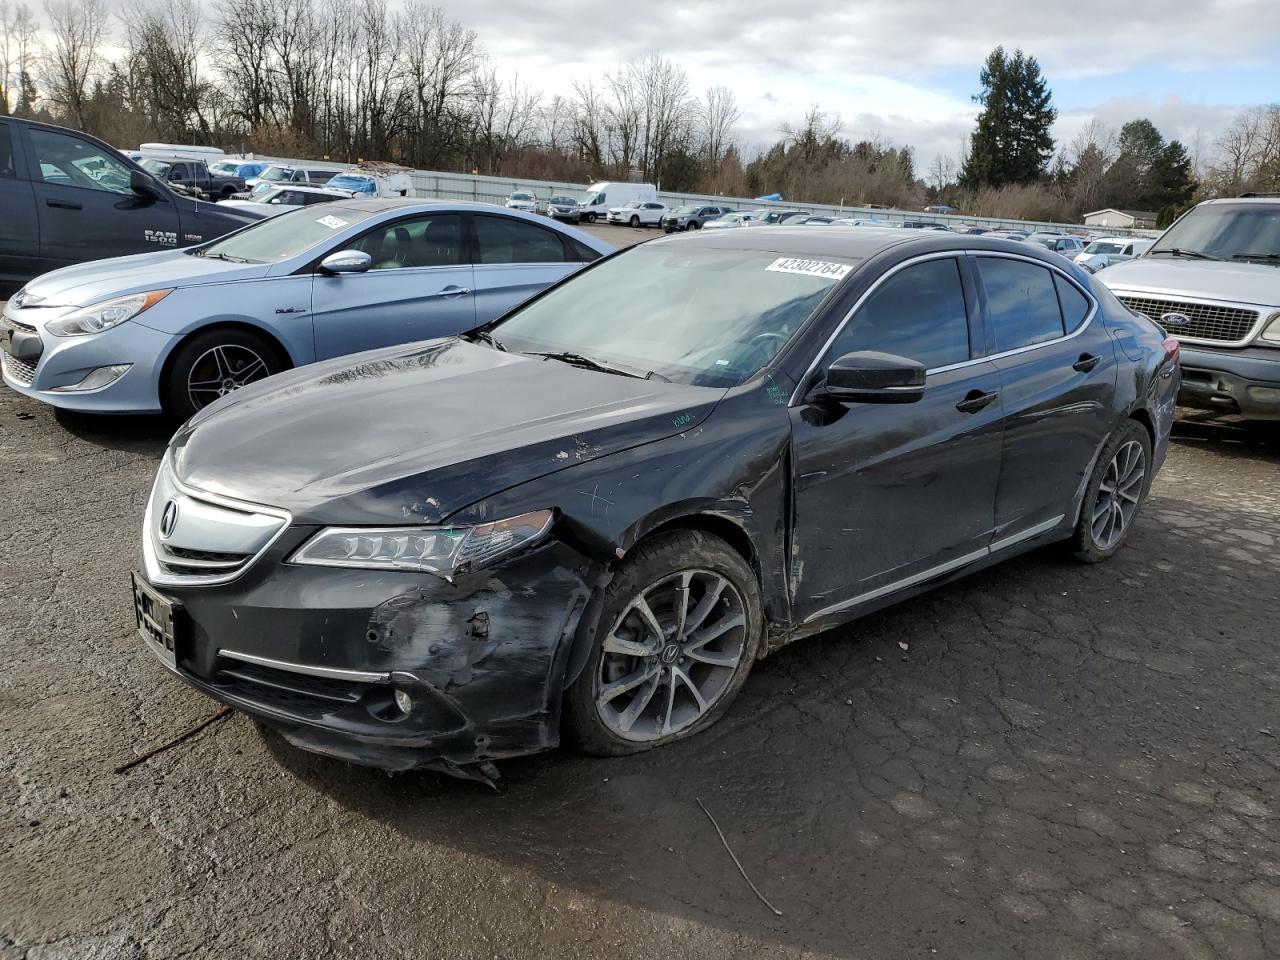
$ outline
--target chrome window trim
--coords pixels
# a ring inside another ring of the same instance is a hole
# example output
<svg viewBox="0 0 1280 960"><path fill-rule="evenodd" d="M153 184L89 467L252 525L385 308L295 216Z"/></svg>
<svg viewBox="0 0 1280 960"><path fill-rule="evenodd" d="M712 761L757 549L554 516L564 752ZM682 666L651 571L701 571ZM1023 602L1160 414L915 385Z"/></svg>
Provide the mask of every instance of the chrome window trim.
<svg viewBox="0 0 1280 960"><path fill-rule="evenodd" d="M292 513L281 508L252 503L204 491L186 484L179 480L171 464L171 455L166 452L149 493L144 511L142 544L144 565L147 578L154 586L214 586L232 582L252 568L292 525ZM165 572L159 561L153 540L152 505L161 474L169 470L169 481L177 491L190 498L238 512L276 517L283 521L278 531L269 538L260 549L230 574L178 576Z"/></svg>
<svg viewBox="0 0 1280 960"><path fill-rule="evenodd" d="M217 651L217 656L297 674L322 678L357 682L386 684L390 683L390 672L373 672L299 664L241 652L221 647Z"/></svg>
<svg viewBox="0 0 1280 960"><path fill-rule="evenodd" d="M1064 270L1037 258L1004 251L980 250L954 250L925 254L903 261L881 275L856 301L821 348L800 379L788 405L795 406L800 402L806 384L822 359L856 312L883 283L898 272L916 264L938 259L966 257L977 258L988 257L1023 261L1043 268L1059 275L1069 282L1087 298L1091 307L1084 320L1073 331L1057 338L942 366L926 369L926 376L946 372L1014 356L1069 341L1089 328L1099 309L1099 301Z"/></svg>
<svg viewBox="0 0 1280 960"><path fill-rule="evenodd" d="M1045 533L1057 527L1065 518L1063 514L993 542L989 545L910 576L826 607L806 617L801 623L804 624L886 596L950 572Z"/></svg>
<svg viewBox="0 0 1280 960"><path fill-rule="evenodd" d="M1109 289L1118 300L1122 296L1140 297L1175 302L1179 301L1213 307L1220 307L1257 312L1258 318L1243 339L1235 341L1215 340L1181 336L1175 333L1166 332L1166 336L1173 336L1181 343L1232 348L1247 346L1259 338L1268 321L1274 314L1275 307L1269 307L1264 305L1183 295L1168 292L1134 289ZM1120 301L1126 308L1136 313L1139 312ZM1153 322L1159 325L1158 318L1148 318Z"/></svg>

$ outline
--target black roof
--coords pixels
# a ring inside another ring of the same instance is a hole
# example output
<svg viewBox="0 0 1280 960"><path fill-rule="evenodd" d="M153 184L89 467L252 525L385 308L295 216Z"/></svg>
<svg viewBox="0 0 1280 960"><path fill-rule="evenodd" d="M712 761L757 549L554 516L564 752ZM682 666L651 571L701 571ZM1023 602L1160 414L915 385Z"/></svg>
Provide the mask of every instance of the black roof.
<svg viewBox="0 0 1280 960"><path fill-rule="evenodd" d="M1060 268L1067 268L1068 260L1025 243L980 235L965 235L933 230L923 231L876 227L761 226L669 235L649 241L646 246L679 243L718 249L767 252L800 257L833 256L856 260L868 259L892 247L907 255L947 250L986 250L1016 254L1044 261Z"/></svg>

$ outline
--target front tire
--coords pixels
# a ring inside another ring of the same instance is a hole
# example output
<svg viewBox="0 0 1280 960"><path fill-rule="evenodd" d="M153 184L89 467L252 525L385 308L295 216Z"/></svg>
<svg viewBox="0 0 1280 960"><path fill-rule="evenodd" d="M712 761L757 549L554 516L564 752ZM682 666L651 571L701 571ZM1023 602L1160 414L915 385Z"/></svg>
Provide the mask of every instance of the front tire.
<svg viewBox="0 0 1280 960"><path fill-rule="evenodd" d="M724 714L744 684L762 643L762 606L757 578L743 558L719 537L699 531L683 531L658 537L636 548L607 588L592 649L584 668L566 693L567 736L582 751L598 755L620 756L637 753L701 733Z"/></svg>
<svg viewBox="0 0 1280 960"><path fill-rule="evenodd" d="M1071 542L1075 557L1084 563L1099 563L1112 557L1127 540L1140 508L1149 491L1152 474L1151 440L1146 429L1136 421L1126 420L1107 442L1097 460L1082 502L1079 519Z"/></svg>
<svg viewBox="0 0 1280 960"><path fill-rule="evenodd" d="M200 409L230 392L285 369L288 365L274 344L261 335L237 328L216 328L196 335L179 348L168 365L161 391L164 408L173 418L184 421Z"/></svg>
<svg viewBox="0 0 1280 960"><path fill-rule="evenodd" d="M634 229L640 227L640 221L638 216L632 215L629 221L629 225Z"/></svg>

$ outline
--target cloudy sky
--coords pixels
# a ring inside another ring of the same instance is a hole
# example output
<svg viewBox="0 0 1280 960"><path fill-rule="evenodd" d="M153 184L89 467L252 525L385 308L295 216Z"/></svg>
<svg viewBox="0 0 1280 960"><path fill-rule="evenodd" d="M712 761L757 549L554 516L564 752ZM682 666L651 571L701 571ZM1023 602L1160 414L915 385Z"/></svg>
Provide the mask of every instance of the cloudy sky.
<svg viewBox="0 0 1280 960"><path fill-rule="evenodd" d="M447 13L475 29L501 66L548 93L567 92L574 77L598 76L625 59L657 51L684 65L696 90L718 83L733 88L744 111L741 133L748 149L773 141L782 122L798 120L812 103L841 116L845 135L857 139L875 135L916 148L921 172L936 154L958 156L976 110L971 101L982 60L996 44L1021 48L1040 59L1060 114L1056 135L1065 143L1095 114L1115 126L1140 115L1150 118L1168 138L1182 138L1194 154L1198 140L1204 152L1234 112L1244 106L1280 100L1280 0L982 0L964 5L953 0L672 0L442 0Z"/></svg>

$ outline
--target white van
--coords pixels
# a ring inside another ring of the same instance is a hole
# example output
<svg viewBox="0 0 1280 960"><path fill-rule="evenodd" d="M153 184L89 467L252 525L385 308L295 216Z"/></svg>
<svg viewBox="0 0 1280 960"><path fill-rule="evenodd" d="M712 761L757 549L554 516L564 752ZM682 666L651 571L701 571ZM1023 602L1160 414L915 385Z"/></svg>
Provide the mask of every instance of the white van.
<svg viewBox="0 0 1280 960"><path fill-rule="evenodd" d="M579 198L575 212L576 216L565 217L578 222L592 223L598 220L606 220L610 208L625 206L632 201L653 202L658 198L655 185L638 183L603 181L590 185ZM558 212L556 216L565 216Z"/></svg>

